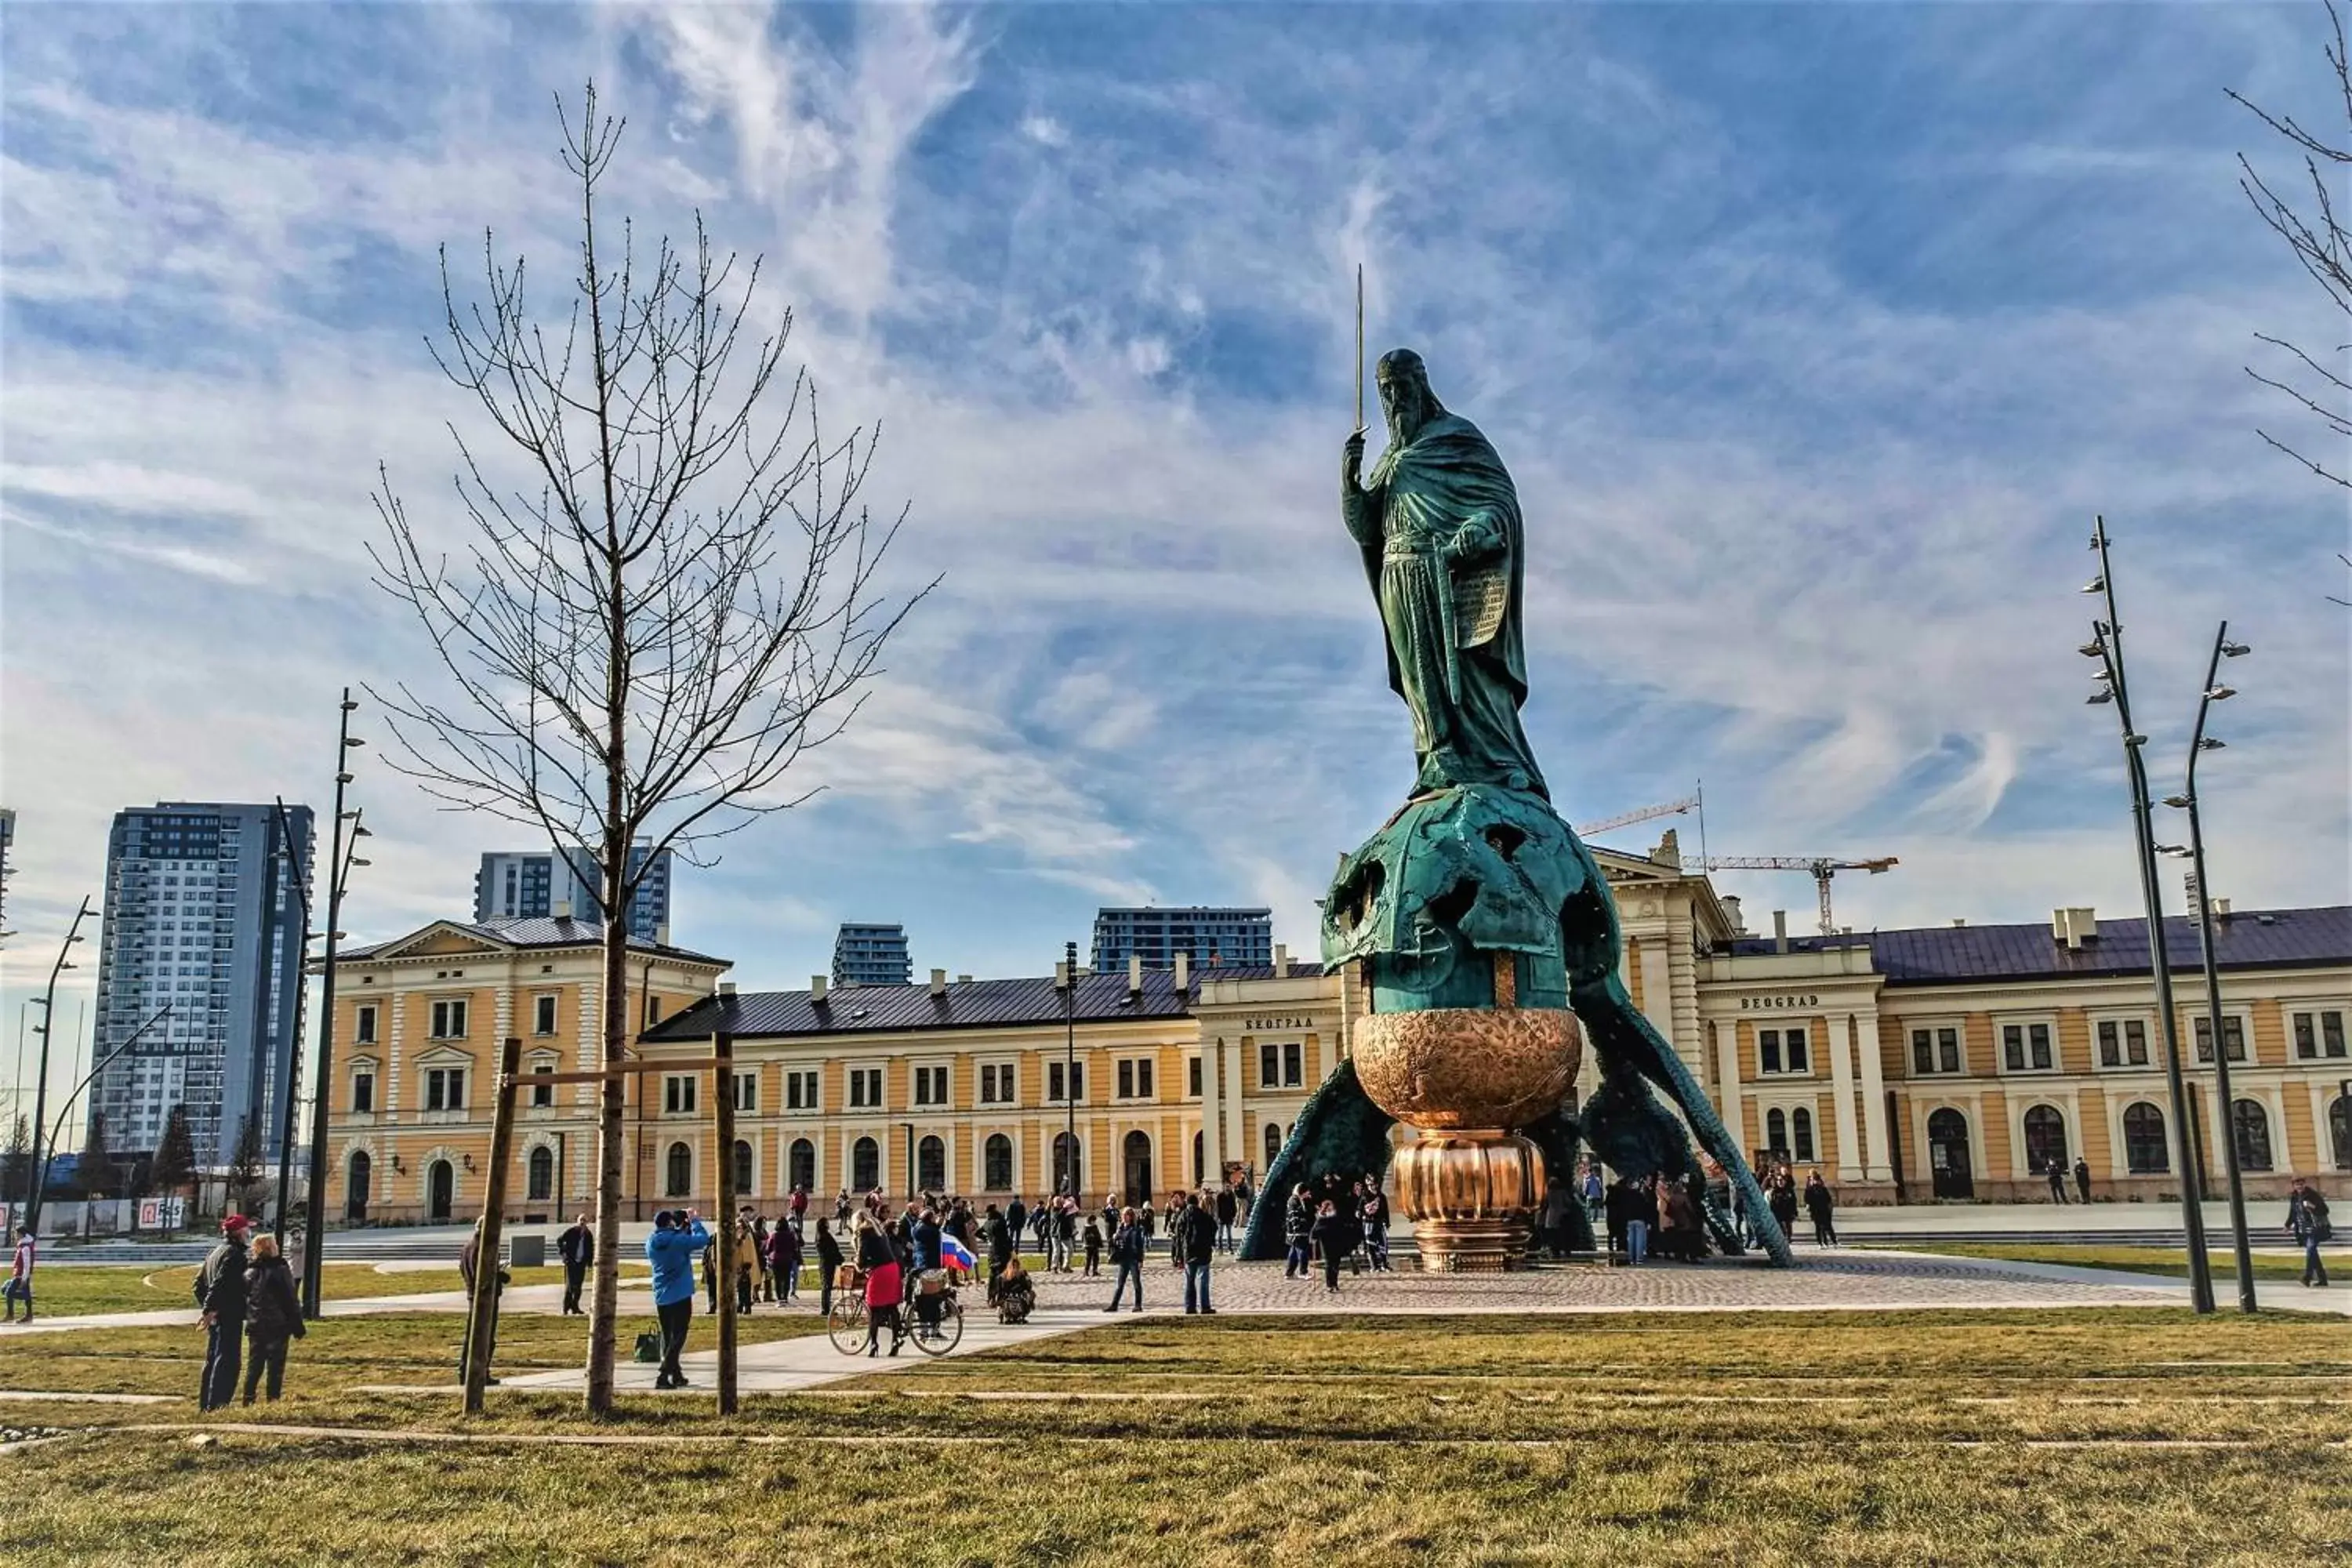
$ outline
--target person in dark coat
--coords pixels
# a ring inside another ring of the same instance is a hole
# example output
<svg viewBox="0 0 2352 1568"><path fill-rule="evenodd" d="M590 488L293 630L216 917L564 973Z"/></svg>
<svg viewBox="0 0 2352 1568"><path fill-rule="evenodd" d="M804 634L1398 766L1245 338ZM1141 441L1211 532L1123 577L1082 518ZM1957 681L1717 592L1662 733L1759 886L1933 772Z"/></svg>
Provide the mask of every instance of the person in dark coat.
<svg viewBox="0 0 2352 1568"><path fill-rule="evenodd" d="M1312 1268L1310 1235L1315 1215L1307 1184L1301 1183L1285 1205L1284 1231L1286 1247L1286 1278L1310 1278Z"/></svg>
<svg viewBox="0 0 2352 1568"><path fill-rule="evenodd" d="M1803 1196L1804 1205L1812 1223L1817 1245L1826 1247L1837 1245L1832 1219L1835 1205L1834 1194L1817 1170L1809 1178Z"/></svg>
<svg viewBox="0 0 2352 1568"><path fill-rule="evenodd" d="M1141 1268L1147 1248L1147 1239L1136 1210L1129 1208L1122 1211L1120 1224L1110 1237L1109 1251L1116 1272L1114 1296L1102 1310L1108 1312L1117 1310L1131 1279L1134 1286L1134 1311L1143 1310L1141 1296Z"/></svg>
<svg viewBox="0 0 2352 1568"><path fill-rule="evenodd" d="M1603 1199L1609 1258L1612 1265L1622 1258L1629 1266L1637 1261L1633 1256L1629 1226L1639 1215L1639 1197L1630 1179L1621 1179L1608 1186Z"/></svg>
<svg viewBox="0 0 2352 1568"><path fill-rule="evenodd" d="M2074 1173L2079 1201L2084 1204L2091 1203L2091 1189L2092 1173L2085 1158L2078 1156L2074 1167Z"/></svg>
<svg viewBox="0 0 2352 1568"><path fill-rule="evenodd" d="M820 1316L830 1316L836 1277L845 1259L842 1247L828 1222L821 1217L817 1222L815 1247L820 1275Z"/></svg>
<svg viewBox="0 0 2352 1568"><path fill-rule="evenodd" d="M1234 1226L1238 1213L1238 1201L1230 1184L1220 1187L1214 1197L1214 1210L1217 1226L1217 1245L1219 1249L1230 1253L1234 1249Z"/></svg>
<svg viewBox="0 0 2352 1568"><path fill-rule="evenodd" d="M1097 1216L1089 1215L1087 1219L1083 1237L1084 1257L1084 1273L1086 1277L1098 1278L1105 1241L1103 1229Z"/></svg>
<svg viewBox="0 0 2352 1568"><path fill-rule="evenodd" d="M1017 1194L1007 1208L1003 1216L1010 1234L1014 1250L1018 1250L1021 1237L1026 1226L1029 1211L1022 1198Z"/></svg>
<svg viewBox="0 0 2352 1568"><path fill-rule="evenodd" d="M200 1394L200 1408L209 1410L227 1407L236 1397L242 1341L247 1307L246 1278L247 1269L247 1234L250 1224L242 1215L231 1214L222 1221L223 1240L210 1252L193 1286L208 1338Z"/></svg>
<svg viewBox="0 0 2352 1568"><path fill-rule="evenodd" d="M793 1225L779 1223L768 1238L768 1264L776 1300L779 1304L788 1303L797 1292L804 1249L799 1230Z"/></svg>
<svg viewBox="0 0 2352 1568"><path fill-rule="evenodd" d="M1796 1189L1792 1180L1785 1173L1776 1178L1769 1197L1770 1210L1784 1237L1793 1237L1799 1204Z"/></svg>
<svg viewBox="0 0 2352 1568"><path fill-rule="evenodd" d="M1342 1253L1348 1250L1349 1241L1345 1220L1334 1200L1327 1198L1322 1201L1309 1231L1310 1243L1320 1258L1327 1293L1338 1293L1339 1263Z"/></svg>
<svg viewBox="0 0 2352 1568"><path fill-rule="evenodd" d="M246 1276L247 1297L246 1329L250 1346L244 1377L243 1404L253 1405L257 1387L266 1376L267 1398L273 1402L280 1398L289 1340L306 1335L295 1283L289 1266L279 1253L274 1237L265 1235L256 1239Z"/></svg>
<svg viewBox="0 0 2352 1568"><path fill-rule="evenodd" d="M574 1225L562 1232L558 1240L558 1252L565 1271L565 1288L562 1310L563 1315L582 1315L581 1296L587 1271L593 1261L595 1254L594 1233L588 1215L583 1214L576 1218Z"/></svg>

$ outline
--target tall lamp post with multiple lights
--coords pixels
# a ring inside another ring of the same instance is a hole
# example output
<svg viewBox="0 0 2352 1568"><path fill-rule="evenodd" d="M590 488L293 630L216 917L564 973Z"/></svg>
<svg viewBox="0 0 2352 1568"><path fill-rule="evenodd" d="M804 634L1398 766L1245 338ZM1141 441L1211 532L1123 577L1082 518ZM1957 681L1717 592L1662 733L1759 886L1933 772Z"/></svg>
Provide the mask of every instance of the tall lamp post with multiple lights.
<svg viewBox="0 0 2352 1568"><path fill-rule="evenodd" d="M2201 1205L2200 1169L2182 1068L2151 822L2152 809L2143 753L2148 738L2132 725L2121 624L2109 557L2109 541L2101 517L2096 522L2090 548L2099 556L2099 573L2082 592L2104 595L2105 617L2093 621L2094 636L2079 651L2102 662L2101 685L2087 700L2092 704L2112 704L2117 710L2132 804L2132 813L2144 901L2147 940L2181 1178L2181 1198L2192 1303L2198 1313L2211 1313L2214 1303Z"/></svg>
<svg viewBox="0 0 2352 1568"><path fill-rule="evenodd" d="M43 1190L45 1164L41 1148L45 1119L55 994L63 970L78 967L69 959L71 946L87 940L79 934L81 926L91 913L89 898L85 897L61 945L44 994L37 1003L44 1008L44 1024L34 1027L41 1039L37 1075L35 1108L30 1130L31 1146L22 1224L37 1231Z"/></svg>
<svg viewBox="0 0 2352 1568"><path fill-rule="evenodd" d="M2239 1305L2248 1314L2257 1310L2242 1186L2229 1049L2225 1036L2210 892L2202 840L2197 775L2200 757L2207 751L2222 749L2225 742L2206 733L2210 705L2235 695L2234 689L2219 681L2221 660L2251 652L2247 645L2229 641L2227 621L2223 621L2217 635L2200 702L2186 768L2184 793L2166 798L2164 805L2188 812L2189 846L2158 846L2158 853L2190 858L2195 880L2192 913L2197 923L2207 999L2208 1034L2212 1045L2221 1115L2221 1131L2233 1241Z"/></svg>
<svg viewBox="0 0 2352 1568"><path fill-rule="evenodd" d="M335 1016L334 1008L338 945L344 934L341 930L341 910L352 868L370 863L356 857L357 840L369 835L359 809L345 810L345 790L353 778L350 767L351 752L366 742L350 733L351 716L358 705L346 686L340 705L339 743L330 862L336 869L329 886L322 975L319 1059L313 1091L308 1170L310 1245L304 1248L301 1300L306 1318L319 1319L323 1306L322 1277Z"/></svg>

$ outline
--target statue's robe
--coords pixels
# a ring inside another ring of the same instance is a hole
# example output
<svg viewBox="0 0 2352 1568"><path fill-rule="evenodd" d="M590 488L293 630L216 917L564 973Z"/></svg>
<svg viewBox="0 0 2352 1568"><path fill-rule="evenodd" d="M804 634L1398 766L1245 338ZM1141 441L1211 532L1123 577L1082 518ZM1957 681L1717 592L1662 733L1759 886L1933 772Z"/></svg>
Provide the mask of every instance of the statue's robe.
<svg viewBox="0 0 2352 1568"><path fill-rule="evenodd" d="M1515 486L1494 447L1471 422L1448 413L1426 422L1408 443L1390 447L1344 512L1351 535L1359 544L1387 634L1390 684L1412 710L1418 768L1417 794L1479 782L1549 796L1518 718L1528 690L1523 620L1523 528ZM1482 639L1475 608L1477 579L1503 587L1501 618ZM1439 551L1448 543L1458 548L1450 563ZM1467 604L1457 599L1457 586L1467 582Z"/></svg>

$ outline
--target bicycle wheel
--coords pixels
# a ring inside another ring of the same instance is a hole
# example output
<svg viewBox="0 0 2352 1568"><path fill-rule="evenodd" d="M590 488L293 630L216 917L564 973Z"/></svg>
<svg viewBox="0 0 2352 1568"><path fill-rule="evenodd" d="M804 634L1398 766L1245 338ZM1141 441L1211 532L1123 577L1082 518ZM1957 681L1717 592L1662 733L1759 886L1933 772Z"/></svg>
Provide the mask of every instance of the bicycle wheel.
<svg viewBox="0 0 2352 1568"><path fill-rule="evenodd" d="M964 1323L960 1305L952 1297L941 1306L935 1324L919 1326L914 1337L915 1346L924 1353L934 1356L943 1355L952 1351L960 1342Z"/></svg>
<svg viewBox="0 0 2352 1568"><path fill-rule="evenodd" d="M851 1297L835 1302L827 1318L826 1325L828 1336L836 1350L845 1354L858 1354L866 1349L868 1331L866 1309L862 1297Z"/></svg>

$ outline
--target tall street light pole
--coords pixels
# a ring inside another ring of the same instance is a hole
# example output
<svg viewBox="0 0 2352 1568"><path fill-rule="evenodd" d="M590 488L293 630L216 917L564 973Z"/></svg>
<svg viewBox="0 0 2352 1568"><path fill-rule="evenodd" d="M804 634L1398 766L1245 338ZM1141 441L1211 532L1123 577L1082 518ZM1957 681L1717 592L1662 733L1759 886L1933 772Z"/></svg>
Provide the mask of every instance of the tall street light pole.
<svg viewBox="0 0 2352 1568"><path fill-rule="evenodd" d="M2167 797L2165 805L2187 811L2190 841L2185 853L2191 858L2196 885L2192 912L2197 921L2206 993L2209 1036L2212 1042L2221 1112L2220 1137L2223 1149L2240 1308L2246 1314L2258 1310L2235 1127L2235 1107L2214 940L2210 892L2202 842L2197 776L2199 760L2205 751L2222 749L2223 742L2205 732L2211 704L2235 695L2233 689L2219 681L2220 661L2251 652L2246 645L2228 640L2228 622L2222 622L2217 635L2200 699L2186 770L2186 787L2182 795ZM2180 854L2179 847L2162 847L2165 853Z"/></svg>
<svg viewBox="0 0 2352 1568"><path fill-rule="evenodd" d="M1078 1181L1078 1147L1075 1131L1075 1111L1077 1097L1077 1084L1075 1058L1075 996L1078 976L1076 943L1066 942L1065 975L1066 1052L1065 1100L1066 1105L1066 1155L1059 1176L1064 1192L1075 1197Z"/></svg>
<svg viewBox="0 0 2352 1568"><path fill-rule="evenodd" d="M85 897L61 945L40 1004L44 1009L44 1024L34 1026L41 1039L37 1064L35 1109L30 1131L31 1145L23 1224L37 1232L44 1172L41 1144L43 1136L55 994L62 970L76 967L68 959L71 946L85 940L79 930L91 913L89 898Z"/></svg>
<svg viewBox="0 0 2352 1568"><path fill-rule="evenodd" d="M341 698L330 866L335 868L330 881L322 976L319 1060L313 1090L308 1173L310 1244L303 1250L301 1300L306 1318L315 1321L322 1314L322 1279L335 1019L334 1010L338 944L344 934L341 930L341 910L352 867L368 864L356 857L357 839L368 836L359 810L345 811L345 791L352 777L349 764L351 751L365 742L350 734L351 715L358 706L346 686Z"/></svg>
<svg viewBox="0 0 2352 1568"><path fill-rule="evenodd" d="M2149 952L2181 1177L2181 1197L2192 1305L2199 1313L2212 1313L2214 1303L2201 1207L2200 1168L2179 1055L2178 1027L2152 836L2151 805L2143 755L2147 737L2135 729L2130 715L2123 634L2109 557L2109 542L2101 516L2096 521L2091 547L2099 556L2099 574L2082 591L2104 595L2106 618L2094 621L2094 639L2080 651L2102 660L2105 685L2087 700L2093 704L2112 703L2117 710L2126 763Z"/></svg>

